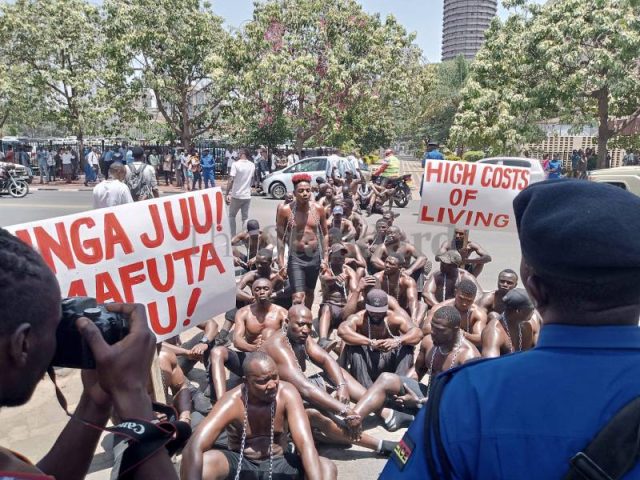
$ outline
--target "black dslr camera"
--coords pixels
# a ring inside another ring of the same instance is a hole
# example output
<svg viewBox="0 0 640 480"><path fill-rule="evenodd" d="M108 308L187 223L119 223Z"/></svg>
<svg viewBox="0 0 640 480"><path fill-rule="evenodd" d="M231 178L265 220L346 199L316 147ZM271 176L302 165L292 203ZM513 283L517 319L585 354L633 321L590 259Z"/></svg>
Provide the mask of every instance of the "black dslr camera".
<svg viewBox="0 0 640 480"><path fill-rule="evenodd" d="M110 312L102 305L98 305L95 299L88 297L70 297L62 300L62 318L56 331L57 345L55 355L52 361L52 366L82 369L94 369L96 365L91 349L81 336L75 324L76 320L81 317L85 317L94 322L101 332L104 339L108 344L113 345L126 336L129 332L129 325L128 320L118 313Z"/></svg>

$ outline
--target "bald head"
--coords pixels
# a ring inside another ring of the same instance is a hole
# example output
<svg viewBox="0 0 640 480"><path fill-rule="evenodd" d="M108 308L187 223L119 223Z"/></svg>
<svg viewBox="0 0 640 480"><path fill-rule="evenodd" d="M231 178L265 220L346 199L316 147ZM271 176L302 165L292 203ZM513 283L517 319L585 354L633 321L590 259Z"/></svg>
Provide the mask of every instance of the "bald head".
<svg viewBox="0 0 640 480"><path fill-rule="evenodd" d="M265 353L260 351L248 353L243 363L243 372L245 377L254 376L258 376L266 374L276 369L276 365L272 358Z"/></svg>
<svg viewBox="0 0 640 480"><path fill-rule="evenodd" d="M126 172L125 168L123 164L119 162L115 162L110 165L108 172L111 177L121 180L125 178Z"/></svg>
<svg viewBox="0 0 640 480"><path fill-rule="evenodd" d="M296 304L291 307L288 312L288 317L290 321L297 321L301 318L312 318L312 312L305 305L301 304Z"/></svg>

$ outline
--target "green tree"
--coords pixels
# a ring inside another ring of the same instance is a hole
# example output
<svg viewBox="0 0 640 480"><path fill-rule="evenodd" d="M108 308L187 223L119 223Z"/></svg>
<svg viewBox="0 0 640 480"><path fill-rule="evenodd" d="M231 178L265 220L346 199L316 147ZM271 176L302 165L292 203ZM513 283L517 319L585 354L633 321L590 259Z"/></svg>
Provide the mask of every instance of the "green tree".
<svg viewBox="0 0 640 480"><path fill-rule="evenodd" d="M10 65L19 66L22 85L17 88L18 102L27 95L34 95L30 102L22 102L22 107L34 107L43 117L78 137L81 146L85 135L100 131L107 122L115 122L117 105L107 84L112 75L103 56L102 22L98 8L81 0L18 0L14 3L2 5L0 9L0 56ZM17 108L17 111L25 112L34 108ZM17 91L14 84L13 94Z"/></svg>
<svg viewBox="0 0 640 480"><path fill-rule="evenodd" d="M154 103L167 126L186 148L190 147L194 139L204 134L210 134L216 127L231 97L234 75L225 69L224 53L230 36L222 27L222 19L213 13L209 4L193 0L108 0L104 3L110 59L119 65L131 91L138 93L141 99L130 107L137 111L146 121L150 121L150 108Z"/></svg>
<svg viewBox="0 0 640 480"><path fill-rule="evenodd" d="M234 107L240 129L245 128L256 118L261 125L271 125L284 120L289 126L295 146L298 151L311 139L317 143L342 141L347 137L370 137L370 125L375 123L386 128L393 123L383 118L390 115L393 102L408 89L408 79L419 56L419 51L412 43L413 39L392 16L381 21L379 17L366 14L355 0L272 0L256 4L253 18L238 35L235 50L228 53L238 80L238 94Z"/></svg>
<svg viewBox="0 0 640 480"><path fill-rule="evenodd" d="M598 125L598 167L605 167L608 142L617 135L640 114L640 76L638 72L638 53L640 49L640 11L637 2L630 0L562 0L540 6L520 0L508 4L521 10L502 23L496 20L487 34L487 42L478 55L455 122L455 137L459 143L506 152L516 150L519 146L540 136L536 123L542 119L558 118L578 129L587 125ZM627 119L613 124L614 117Z"/></svg>

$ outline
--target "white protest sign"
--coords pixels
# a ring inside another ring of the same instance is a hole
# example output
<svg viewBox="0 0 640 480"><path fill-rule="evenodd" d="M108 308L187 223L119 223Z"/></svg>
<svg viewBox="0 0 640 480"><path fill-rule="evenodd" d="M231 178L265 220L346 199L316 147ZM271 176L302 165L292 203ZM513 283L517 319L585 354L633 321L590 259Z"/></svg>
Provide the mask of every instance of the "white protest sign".
<svg viewBox="0 0 640 480"><path fill-rule="evenodd" d="M424 181L418 222L436 225L454 225L459 228L504 231L512 232L517 230L512 204L516 195L530 184L530 170L526 168L441 160L427 160L424 171Z"/></svg>
<svg viewBox="0 0 640 480"><path fill-rule="evenodd" d="M159 341L173 336L235 306L235 280L228 220L221 190L216 188L97 210L8 227L9 231L37 249L58 279L63 297L72 296L94 296L98 303L119 302L137 302L146 306L149 325Z"/></svg>

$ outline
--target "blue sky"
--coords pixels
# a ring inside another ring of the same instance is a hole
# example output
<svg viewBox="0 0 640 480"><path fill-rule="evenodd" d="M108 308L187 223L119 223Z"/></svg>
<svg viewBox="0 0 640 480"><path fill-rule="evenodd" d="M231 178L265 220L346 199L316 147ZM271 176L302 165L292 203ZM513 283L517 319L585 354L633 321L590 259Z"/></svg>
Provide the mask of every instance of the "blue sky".
<svg viewBox="0 0 640 480"><path fill-rule="evenodd" d="M443 0L358 0L363 6L365 10L371 13L380 13L383 17L392 13L409 31L417 34L416 42L422 49L426 58L430 61L439 61L441 52L442 16ZM253 8L253 0L213 0L213 10L224 18L230 26L238 27L245 21L251 19ZM504 10L500 9L499 15L504 15ZM533 0L540 3L545 0Z"/></svg>

